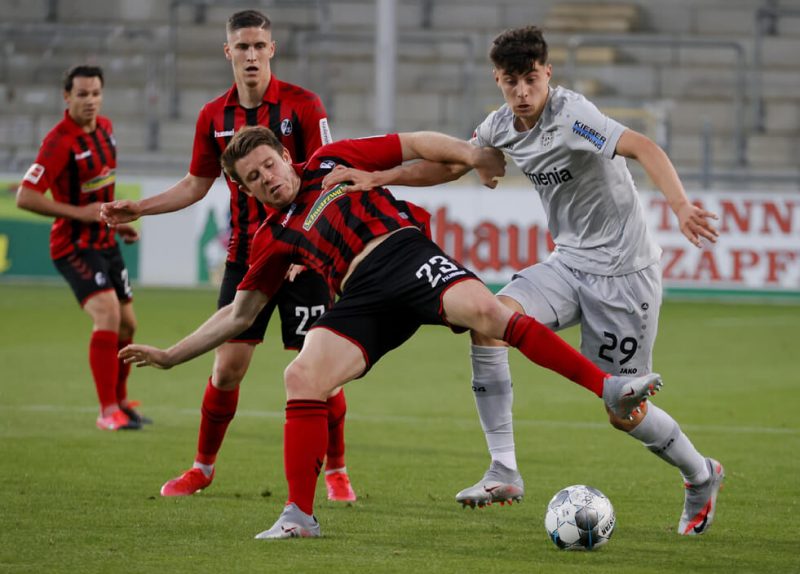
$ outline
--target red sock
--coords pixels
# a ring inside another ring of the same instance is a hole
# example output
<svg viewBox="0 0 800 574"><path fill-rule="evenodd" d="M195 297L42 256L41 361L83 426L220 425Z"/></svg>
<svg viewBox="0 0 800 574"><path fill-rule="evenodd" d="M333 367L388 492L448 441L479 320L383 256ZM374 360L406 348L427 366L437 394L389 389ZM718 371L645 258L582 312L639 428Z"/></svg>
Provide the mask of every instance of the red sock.
<svg viewBox="0 0 800 574"><path fill-rule="evenodd" d="M89 348L89 361L95 384L101 410L105 411L106 408L117 405L116 388L118 377L118 360L117 356L118 336L116 332L104 330L97 330L92 332Z"/></svg>
<svg viewBox="0 0 800 574"><path fill-rule="evenodd" d="M197 447L196 462L209 465L214 464L224 438L227 429L236 412L239 394L239 387L230 391L221 390L213 386L209 377L201 408L201 421Z"/></svg>
<svg viewBox="0 0 800 574"><path fill-rule="evenodd" d="M344 428L347 406L344 392L342 389L339 393L328 398L327 402L328 414L328 438L326 458L326 470L345 468L345 451Z"/></svg>
<svg viewBox="0 0 800 574"><path fill-rule="evenodd" d="M288 400L286 408L286 421L284 431L284 467L289 490L287 503L295 503L304 513L313 514L313 505L317 479L322 466L328 439L328 407L326 402L315 400Z"/></svg>
<svg viewBox="0 0 800 574"><path fill-rule="evenodd" d="M509 321L502 339L517 348L529 359L539 365L556 372L602 397L603 384L607 374L601 370L552 331L532 318L515 312Z"/></svg>
<svg viewBox="0 0 800 574"><path fill-rule="evenodd" d="M127 402L127 382L131 367L131 364L130 364L118 359L118 376L116 388L116 396L118 404L125 405ZM119 350L130 344L133 340L129 339L124 340L120 339L117 346Z"/></svg>

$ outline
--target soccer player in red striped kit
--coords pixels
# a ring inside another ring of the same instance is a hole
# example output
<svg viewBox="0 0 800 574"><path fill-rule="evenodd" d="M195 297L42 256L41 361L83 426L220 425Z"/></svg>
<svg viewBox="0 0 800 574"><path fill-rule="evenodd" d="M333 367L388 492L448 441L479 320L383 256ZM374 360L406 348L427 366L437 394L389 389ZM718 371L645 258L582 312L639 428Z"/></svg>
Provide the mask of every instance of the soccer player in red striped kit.
<svg viewBox="0 0 800 574"><path fill-rule="evenodd" d="M138 366L168 368L194 358L224 342L227 337L249 324L280 288L286 271L295 263L319 268L341 297L311 328L302 351L285 370L284 381L287 393L286 422L284 429L284 464L289 489L287 503L275 524L255 538L268 539L320 536L320 527L313 514L314 492L327 441L326 398L332 390L364 375L381 357L410 338L422 324L446 325L459 332L470 329L504 340L534 362L555 371L595 393L621 417L627 417L662 385L658 374L634 378L609 376L546 327L500 303L475 275L448 256L420 230L415 217L383 187L347 193L341 184L325 190L321 180L338 165L373 171L393 168L406 160L422 159L467 165L477 170L482 182L492 188L504 171L504 160L499 150L477 147L442 134L422 132L341 141L321 147L304 165L292 164L289 153L266 127L251 127L239 131L221 157L226 172L258 199L276 210L264 221L255 238L250 267L231 305L220 309L192 334L166 350L134 344L122 350L119 357Z"/></svg>
<svg viewBox="0 0 800 574"><path fill-rule="evenodd" d="M118 350L131 342L136 325L128 274L116 240L117 234L128 244L139 239L136 230L126 224L111 228L100 221L100 205L114 199L116 159L116 147L111 120L99 114L102 106L104 77L100 67L82 65L71 68L64 76L63 96L67 106L64 117L45 137L36 159L24 176L17 194L17 205L22 209L55 218L50 235L50 252L55 266L69 284L84 311L92 318L93 328L89 346L89 361L100 405L100 413L95 424L102 430L139 429L144 422L152 422L138 413L127 397L127 380L130 368L116 359ZM50 189L52 200L44 195Z"/></svg>
<svg viewBox="0 0 800 574"><path fill-rule="evenodd" d="M220 155L236 131L247 124L271 127L296 162L303 162L318 148L331 140L325 109L317 95L300 87L281 81L271 73L270 62L276 51L271 34L271 23L267 16L255 10L244 10L231 15L226 26L225 56L231 62L235 83L226 93L206 104L200 111L196 126L192 159L188 174L165 192L138 202L122 201L103 206L103 215L109 223L128 222L141 216L176 211L204 198L221 171ZM247 371L256 345L262 341L270 318L276 307L280 311L284 348L299 350L308 327L332 304L332 295L323 278L311 269L295 274L292 282L287 284L253 324L217 349L213 370L204 394L197 450L193 467L161 487L162 496L190 495L209 486L214 478L216 458L228 427L236 412L240 385ZM237 182L226 179L230 191L231 233L225 270L217 305L223 307L232 301L238 284L245 275L253 235L268 213L265 206L240 191ZM344 444L345 396L339 391L328 399L330 438L326 459L326 483L330 500L352 501L356 498L345 467Z"/></svg>

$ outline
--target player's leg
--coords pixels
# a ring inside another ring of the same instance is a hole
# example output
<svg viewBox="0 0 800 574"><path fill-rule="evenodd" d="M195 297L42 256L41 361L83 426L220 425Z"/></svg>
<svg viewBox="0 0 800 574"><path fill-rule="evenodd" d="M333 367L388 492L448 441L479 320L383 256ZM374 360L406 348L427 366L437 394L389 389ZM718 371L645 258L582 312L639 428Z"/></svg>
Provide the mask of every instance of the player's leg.
<svg viewBox="0 0 800 574"><path fill-rule="evenodd" d="M582 326L582 347L584 354L614 374L646 373L652 370L652 354L657 332L661 300L660 267L653 266L639 272L622 277L592 278L590 288L581 289L585 317ZM723 467L716 461L705 457L698 451L677 422L667 412L650 402L631 420L620 418L609 410L609 420L614 427L627 433L639 441L654 454L679 470L687 487L683 514L679 522L679 533L688 535L702 534L713 521L717 494L724 475Z"/></svg>
<svg viewBox="0 0 800 574"><path fill-rule="evenodd" d="M116 387L118 375L117 345L120 314L119 303L110 280L107 262L97 250L81 250L72 253L65 257L54 261L54 264L70 286L82 308L92 318L93 328L89 343L89 362L100 406L100 413L96 425L103 430L133 429L139 427L120 411L116 398Z"/></svg>
<svg viewBox="0 0 800 574"><path fill-rule="evenodd" d="M184 496L193 494L208 487L214 479L216 459L229 426L237 411L240 384L249 366L255 347L254 343L234 342L227 342L216 349L213 369L206 385L201 405L201 419L199 429L196 454L191 468L177 477L170 480L163 484L160 492L162 496Z"/></svg>
<svg viewBox="0 0 800 574"><path fill-rule="evenodd" d="M283 343L286 349L301 350L304 338L310 328L334 302L329 287L322 275L310 270L305 270L296 276L292 282L286 282L276 295L275 299L280 314ZM342 389L338 389L327 399L329 433L328 444L325 460L325 478L328 500L349 502L356 500L356 495L352 487L346 466L344 433L347 405L345 395Z"/></svg>
<svg viewBox="0 0 800 574"><path fill-rule="evenodd" d="M209 486L214 479L216 459L228 428L237 410L240 384L248 369L257 343L262 341L271 315L275 308L275 304L272 300L260 313L252 325L245 331L216 349L212 375L208 378L201 405L201 416L196 453L192 468L177 477L166 482L161 489L161 496L182 496L192 494ZM246 267L228 262L226 266L218 299L218 307L223 307L233 300L238 285L246 272Z"/></svg>
<svg viewBox="0 0 800 574"><path fill-rule="evenodd" d="M118 350L132 343L137 324L132 302L133 294L124 260L118 247L114 247L101 252L108 266L108 274L119 302L120 318L118 333ZM127 394L127 382L132 366L118 359L118 375L116 388L117 400L120 408L130 419L139 424L152 424L152 420L140 414L136 409L139 404L135 401L129 401Z"/></svg>
<svg viewBox="0 0 800 574"><path fill-rule="evenodd" d="M513 393L507 344L472 331L471 357L473 378L472 388L481 424L492 460L489 468L481 480L456 494L456 501L465 506L482 507L493 502L520 501L524 494L524 484L516 463L512 417ZM569 284L562 279L548 263L541 263L523 270L497 294L498 300L513 311L530 316L551 329L565 327L575 323L580 314L577 299Z"/></svg>
<svg viewBox="0 0 800 574"><path fill-rule="evenodd" d="M289 489L287 502L282 514L272 527L255 537L261 539L319 536L319 526L313 515L314 494L328 444L328 417L327 398L339 386L361 375L367 367L362 348L346 338L326 328L311 329L307 336L302 350L286 369L284 375L287 395L286 422L284 429L284 466Z"/></svg>

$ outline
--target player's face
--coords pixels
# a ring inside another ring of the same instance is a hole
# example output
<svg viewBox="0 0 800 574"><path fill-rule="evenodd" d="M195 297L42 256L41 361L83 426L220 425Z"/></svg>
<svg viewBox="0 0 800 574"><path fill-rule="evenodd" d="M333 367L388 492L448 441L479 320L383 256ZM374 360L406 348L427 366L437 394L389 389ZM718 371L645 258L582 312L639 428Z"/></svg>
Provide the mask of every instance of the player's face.
<svg viewBox="0 0 800 574"><path fill-rule="evenodd" d="M549 83L552 73L552 67L548 64L535 63L534 68L526 73L511 73L496 69L494 73L496 82L502 92L506 102L524 128L529 129L533 127L540 116L546 103L549 91Z"/></svg>
<svg viewBox="0 0 800 574"><path fill-rule="evenodd" d="M290 204L295 198L299 190L300 181L291 164L291 156L286 148L281 155L268 145L261 145L245 156L235 162L234 167L244 183L241 190L274 209L280 209Z"/></svg>
<svg viewBox="0 0 800 574"><path fill-rule="evenodd" d="M79 77L74 77L72 88L69 92L64 92L64 99L67 104L68 112L71 118L82 127L90 130L94 129L102 105L103 95L103 90L102 83L99 77Z"/></svg>
<svg viewBox="0 0 800 574"><path fill-rule="evenodd" d="M270 76L270 61L275 53L275 44L271 37L271 31L258 28L243 28L229 33L224 48L227 59L231 61L235 80L237 84L241 82L246 86L252 88L262 87L266 90L266 84Z"/></svg>

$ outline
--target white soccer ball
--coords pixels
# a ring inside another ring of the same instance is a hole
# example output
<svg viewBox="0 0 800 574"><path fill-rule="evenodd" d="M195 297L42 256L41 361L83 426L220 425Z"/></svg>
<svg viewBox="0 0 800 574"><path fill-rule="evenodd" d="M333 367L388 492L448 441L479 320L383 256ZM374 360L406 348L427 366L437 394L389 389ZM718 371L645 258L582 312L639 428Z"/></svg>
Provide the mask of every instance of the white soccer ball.
<svg viewBox="0 0 800 574"><path fill-rule="evenodd" d="M544 523L549 537L559 548L569 550L591 550L607 543L614 531L616 522L614 509L609 499L597 489L584 485L573 485L560 490L548 503Z"/></svg>

